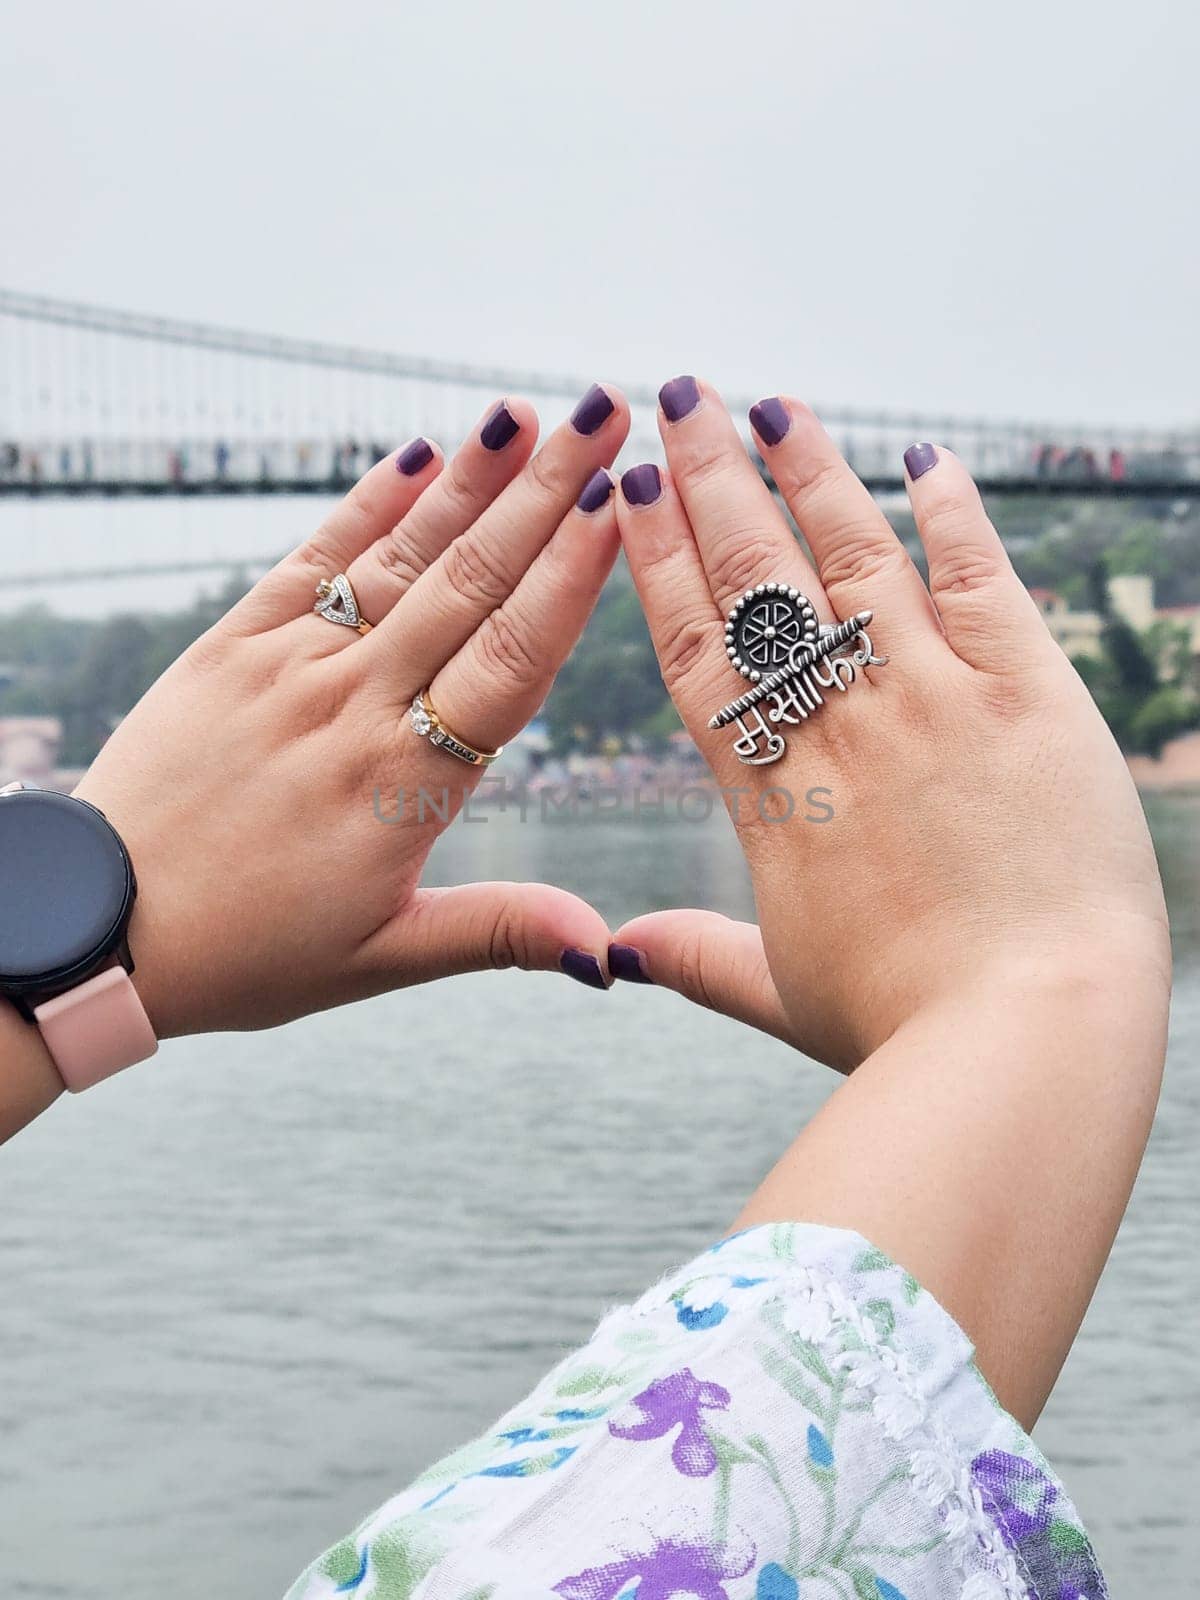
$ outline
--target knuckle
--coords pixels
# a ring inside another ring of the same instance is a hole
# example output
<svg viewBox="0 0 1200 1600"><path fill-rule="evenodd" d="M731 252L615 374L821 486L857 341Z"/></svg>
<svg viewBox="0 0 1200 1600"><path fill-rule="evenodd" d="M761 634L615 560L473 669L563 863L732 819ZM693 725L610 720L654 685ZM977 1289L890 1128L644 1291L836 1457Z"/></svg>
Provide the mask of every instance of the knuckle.
<svg viewBox="0 0 1200 1600"><path fill-rule="evenodd" d="M775 542L752 535L739 538L731 538L711 557L711 581L719 603L726 603L769 577L777 577L781 564L781 552Z"/></svg>
<svg viewBox="0 0 1200 1600"><path fill-rule="evenodd" d="M821 578L827 588L832 590L848 585L897 577L908 568L909 560L907 553L889 528L881 528L873 522L851 522L839 530L836 540L825 552L819 564Z"/></svg>
<svg viewBox="0 0 1200 1600"><path fill-rule="evenodd" d="M358 692L360 686L357 672L347 652L344 646L327 670L311 673L304 699L304 715L310 728L315 729L327 728L342 719Z"/></svg>
<svg viewBox="0 0 1200 1600"><path fill-rule="evenodd" d="M447 532L467 530L476 517L477 499L457 459L387 536L377 546L378 560L387 573L406 588L412 585L429 564L430 559L447 544Z"/></svg>
<svg viewBox="0 0 1200 1600"><path fill-rule="evenodd" d="M499 678L525 689L539 681L543 674L544 660L531 645L529 631L502 607L490 613L477 632L478 649L486 672L493 678Z"/></svg>
<svg viewBox="0 0 1200 1600"><path fill-rule="evenodd" d="M567 464L559 459L558 452L548 447L534 454L527 467L528 478L537 496L549 506L556 507L570 503L577 491L575 480L579 473L570 471Z"/></svg>
<svg viewBox="0 0 1200 1600"><path fill-rule="evenodd" d="M417 503L416 515L423 511L431 517L436 516L438 522L454 528L467 529L478 515L483 498L479 489L473 481L470 468L457 456L437 481L434 492L427 491Z"/></svg>
<svg viewBox="0 0 1200 1600"><path fill-rule="evenodd" d="M669 689L677 684L698 666L710 657L716 645L718 623L713 621L684 617L670 621L659 636L659 658L663 677Z"/></svg>
<svg viewBox="0 0 1200 1600"><path fill-rule="evenodd" d="M927 506L920 520L923 539L932 544L951 543L961 539L964 529L969 528L978 515L978 506L972 507L966 497L954 491L947 492L943 491L936 500Z"/></svg>
<svg viewBox="0 0 1200 1600"><path fill-rule="evenodd" d="M413 585L424 569L424 565L413 542L409 531L402 521L386 538L380 540L376 548L377 559L385 574L405 590Z"/></svg>
<svg viewBox="0 0 1200 1600"><path fill-rule="evenodd" d="M457 539L449 546L443 558L446 579L451 589L473 607L483 604L490 608L498 607L509 594L511 587L509 576L501 564L489 553L481 542L468 534Z"/></svg>
<svg viewBox="0 0 1200 1600"><path fill-rule="evenodd" d="M840 459L833 459L814 453L798 452L794 457L779 465L775 472L776 484L790 503L793 499L801 503L821 498L835 493L844 485L846 468Z"/></svg>
<svg viewBox="0 0 1200 1600"><path fill-rule="evenodd" d="M363 523L371 521L377 514L377 498L369 474L357 480L344 497L341 510L344 515Z"/></svg>
<svg viewBox="0 0 1200 1600"><path fill-rule="evenodd" d="M729 475L733 465L728 447L721 443L695 443L689 448L676 453L671 462L671 470L678 483L694 490L701 490Z"/></svg>
<svg viewBox="0 0 1200 1600"><path fill-rule="evenodd" d="M708 657L714 646L717 624L696 618L680 618L667 626L659 642L659 662L662 668L662 677L668 686L675 684Z"/></svg>
<svg viewBox="0 0 1200 1600"><path fill-rule="evenodd" d="M203 676L216 671L228 660L239 655L244 647L249 654L250 641L243 642L236 632L228 626L228 613L191 643L180 659L187 664L187 669Z"/></svg>
<svg viewBox="0 0 1200 1600"><path fill-rule="evenodd" d="M366 537L374 530L379 518L379 510L375 496L368 487L365 479L359 481L347 494L328 525L321 532L333 534L332 524L336 521L338 535L350 534L353 539L360 540Z"/></svg>
<svg viewBox="0 0 1200 1600"><path fill-rule="evenodd" d="M939 599L958 596L970 596L992 589L1002 573L999 564L992 554L969 545L957 545L945 549L930 564L930 585L932 594Z"/></svg>
<svg viewBox="0 0 1200 1600"><path fill-rule="evenodd" d="M517 967L526 969L531 966L529 944L524 927L520 919L510 907L502 906L496 915L488 942L489 958L494 969L505 970Z"/></svg>
<svg viewBox="0 0 1200 1600"><path fill-rule="evenodd" d="M681 984L685 993L703 1006L711 1010L718 1010L712 981L707 942L702 932L698 930L687 934L682 940L678 950L678 967Z"/></svg>
<svg viewBox="0 0 1200 1600"><path fill-rule="evenodd" d="M363 479L354 485L331 514L297 551L297 558L320 576L326 576L339 559L336 552L345 542L361 543L373 529L379 515Z"/></svg>
<svg viewBox="0 0 1200 1600"><path fill-rule="evenodd" d="M315 583L338 569L337 541L333 531L328 525L324 525L306 540L288 561Z"/></svg>

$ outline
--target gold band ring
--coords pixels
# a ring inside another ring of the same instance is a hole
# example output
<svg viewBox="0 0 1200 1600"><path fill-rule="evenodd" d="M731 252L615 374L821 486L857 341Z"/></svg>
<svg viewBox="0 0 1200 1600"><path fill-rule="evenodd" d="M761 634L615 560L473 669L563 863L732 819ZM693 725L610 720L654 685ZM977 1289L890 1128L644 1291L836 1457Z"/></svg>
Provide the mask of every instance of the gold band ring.
<svg viewBox="0 0 1200 1600"><path fill-rule="evenodd" d="M478 750L466 744L451 733L441 721L433 707L427 690L415 696L410 709L410 722L415 732L465 763L474 766L486 766L495 760L502 752L503 746L491 752Z"/></svg>

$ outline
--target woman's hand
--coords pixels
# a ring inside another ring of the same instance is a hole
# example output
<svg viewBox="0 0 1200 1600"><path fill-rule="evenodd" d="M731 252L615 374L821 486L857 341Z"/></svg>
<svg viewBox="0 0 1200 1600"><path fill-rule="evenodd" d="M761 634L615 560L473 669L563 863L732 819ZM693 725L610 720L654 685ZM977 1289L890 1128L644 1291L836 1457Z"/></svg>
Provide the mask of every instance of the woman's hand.
<svg viewBox="0 0 1200 1600"><path fill-rule="evenodd" d="M1090 698L1016 577L965 470L949 453L923 444L906 453L910 495L929 565L929 591L874 503L806 407L792 400L766 400L750 414L765 459L814 555L804 557L715 394L679 379L663 392L668 478L646 465L624 475L620 528L672 696L723 787L740 790L738 827L753 879L762 932L699 912L660 912L624 926L609 961L771 1030L853 1074L828 1099L754 1195L737 1225L792 1218L853 1228L904 1265L959 1318L998 1397L1028 1426L1037 1416L1075 1334L1123 1213L1152 1119L1164 1054L1170 962L1165 910L1149 836L1125 765ZM804 591L826 621L873 609L872 645L889 659L788 732L786 756L769 768L738 763L729 730L709 731L708 717L746 687L725 658L724 616L739 594L775 578ZM804 794L829 789L835 817L819 826L801 821ZM777 788L795 791L794 820L763 821L785 809Z"/></svg>
<svg viewBox="0 0 1200 1600"><path fill-rule="evenodd" d="M613 970L634 972L637 951L646 977L778 1034L844 1071L853 1067L917 1012L983 976L1087 969L1129 985L1141 974L1165 983L1170 962L1165 913L1152 846L1127 768L1087 692L1017 578L966 471L950 453L923 444L908 453L909 491L929 565L929 590L880 511L807 407L792 399L766 400L750 414L764 458L813 555L803 554L714 391L681 378L665 388L660 422L670 474L647 464L626 473L618 512L622 536L671 695L723 788L737 791L736 824L751 870L762 931L699 911L666 911L639 918L619 931ZM732 753L734 729L709 730L709 715L747 688L727 661L723 629L730 606L748 589L779 578L810 596L825 623L872 609L871 642L888 660L788 732L786 756L766 767L743 765ZM804 822L805 794L819 785L835 815L820 826ZM767 789L791 794L795 816L783 822L784 797L759 800Z"/></svg>
<svg viewBox="0 0 1200 1600"><path fill-rule="evenodd" d="M584 625L619 547L607 472L628 428L628 410L617 390L594 388L535 456L536 415L523 401L495 406L443 473L437 450L419 439L369 471L313 537L266 576L164 675L113 734L76 793L105 812L128 846L140 887L130 932L138 989L158 1034L265 1026L373 993L469 969L511 965L558 969L603 988L608 930L593 908L565 892L541 885L476 884L448 889L421 888L421 872L435 839L478 781L481 772L419 737L408 719L413 696L426 689L444 724L469 746L491 751L513 737L537 710ZM364 636L313 614L316 583L344 570L373 629Z"/></svg>

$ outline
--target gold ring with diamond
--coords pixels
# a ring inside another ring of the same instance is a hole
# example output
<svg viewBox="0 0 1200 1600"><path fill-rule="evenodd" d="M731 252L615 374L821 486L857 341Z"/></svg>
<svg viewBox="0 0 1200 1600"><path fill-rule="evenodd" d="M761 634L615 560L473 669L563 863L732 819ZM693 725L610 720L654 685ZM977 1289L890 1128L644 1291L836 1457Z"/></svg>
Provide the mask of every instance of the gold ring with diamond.
<svg viewBox="0 0 1200 1600"><path fill-rule="evenodd" d="M371 631L372 625L362 618L350 581L344 573L338 573L331 580L323 579L316 587L317 600L313 608L314 612L333 623L354 628L361 636Z"/></svg>
<svg viewBox="0 0 1200 1600"><path fill-rule="evenodd" d="M502 752L503 746L491 752L477 750L451 734L439 718L433 707L427 690L416 696L410 709L410 722L416 733L467 764L474 766L486 766L495 760Z"/></svg>

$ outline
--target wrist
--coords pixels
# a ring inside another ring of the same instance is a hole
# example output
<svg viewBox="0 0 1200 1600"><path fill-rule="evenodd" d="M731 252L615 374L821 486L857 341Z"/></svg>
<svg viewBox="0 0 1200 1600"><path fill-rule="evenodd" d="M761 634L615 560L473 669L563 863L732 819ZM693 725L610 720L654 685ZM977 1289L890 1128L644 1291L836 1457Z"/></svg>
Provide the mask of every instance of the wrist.
<svg viewBox="0 0 1200 1600"><path fill-rule="evenodd" d="M166 935L158 908L161 874L156 872L136 810L131 811L126 795L96 779L94 767L73 791L73 796L97 809L108 820L125 845L137 877L138 892L126 931L126 941L132 962L131 983L159 1041L187 1030L178 1017L183 997L165 955Z"/></svg>
<svg viewBox="0 0 1200 1600"><path fill-rule="evenodd" d="M1008 1042L1013 1050L1037 1050L1055 1070L1067 1071L1077 1064L1095 1079L1111 1063L1127 1084L1137 1079L1156 1087L1164 1059L1170 994L1170 964L1155 940L1101 941L1083 939L1041 948L1028 943L1010 950L997 950L968 972L949 977L934 997L911 1013L895 1034L923 1033L929 1030L967 1043L984 1030L993 1055Z"/></svg>
<svg viewBox="0 0 1200 1600"><path fill-rule="evenodd" d="M8 1026L8 1071L13 1075L0 1092L12 1100L10 1122L17 1127L48 1104L62 1085L77 1092L156 1052L156 1039L141 1000L131 981L127 931L137 896L137 882L126 845L100 808L84 799L16 784L6 787L0 800L0 992L11 1001L19 1024L32 1029L25 1039Z"/></svg>
<svg viewBox="0 0 1200 1600"><path fill-rule="evenodd" d="M4 1142L48 1108L64 1090L64 1085L37 1027L25 1020L9 1002L0 1000L0 1143Z"/></svg>

